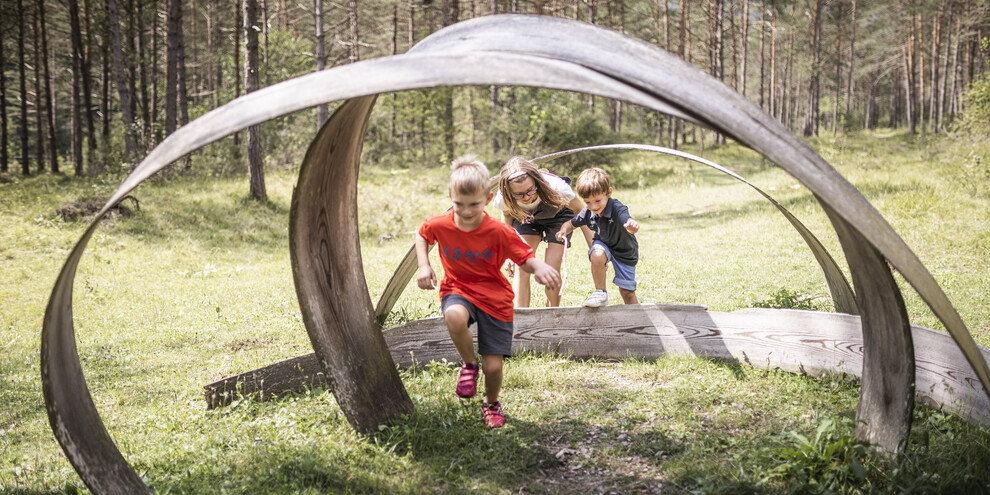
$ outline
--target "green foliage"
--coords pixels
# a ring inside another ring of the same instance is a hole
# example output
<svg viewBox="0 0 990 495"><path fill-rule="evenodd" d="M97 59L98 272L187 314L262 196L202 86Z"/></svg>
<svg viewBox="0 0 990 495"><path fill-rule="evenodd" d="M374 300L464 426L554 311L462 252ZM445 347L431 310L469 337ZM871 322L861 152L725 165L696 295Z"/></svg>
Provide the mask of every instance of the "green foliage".
<svg viewBox="0 0 990 495"><path fill-rule="evenodd" d="M973 81L964 96L966 109L956 122L956 128L962 132L986 138L990 135L990 73L983 73Z"/></svg>
<svg viewBox="0 0 990 495"><path fill-rule="evenodd" d="M813 310L819 309L814 302L813 296L807 296L796 291L785 288L780 288L773 293L769 299L750 302L750 307L765 308L785 308L790 309Z"/></svg>
<svg viewBox="0 0 990 495"><path fill-rule="evenodd" d="M810 436L794 431L786 433L795 444L779 450L780 464L770 475L786 482L790 493L824 494L829 493L871 493L871 485L868 481L869 445L856 440L852 434L852 422L849 418L819 417L814 428L814 433Z"/></svg>

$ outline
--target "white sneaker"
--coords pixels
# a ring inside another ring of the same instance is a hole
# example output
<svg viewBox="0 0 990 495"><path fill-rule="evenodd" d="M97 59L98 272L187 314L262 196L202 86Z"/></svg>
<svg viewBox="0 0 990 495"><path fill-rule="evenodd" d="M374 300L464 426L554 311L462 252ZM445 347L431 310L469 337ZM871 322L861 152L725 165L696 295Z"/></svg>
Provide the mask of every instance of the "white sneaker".
<svg viewBox="0 0 990 495"><path fill-rule="evenodd" d="M606 291L602 290L596 290L588 297L584 304L586 307L590 307L595 308L605 306L608 304L608 295Z"/></svg>

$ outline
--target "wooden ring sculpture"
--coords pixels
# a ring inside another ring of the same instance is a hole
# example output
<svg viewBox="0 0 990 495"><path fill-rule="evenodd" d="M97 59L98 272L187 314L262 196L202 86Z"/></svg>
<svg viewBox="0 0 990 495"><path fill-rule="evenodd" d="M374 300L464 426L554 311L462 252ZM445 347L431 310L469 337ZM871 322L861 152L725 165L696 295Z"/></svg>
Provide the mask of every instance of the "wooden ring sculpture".
<svg viewBox="0 0 990 495"><path fill-rule="evenodd" d="M915 356L905 306L887 263L895 267L937 314L975 374L962 377L970 388L990 395L990 369L960 317L928 270L868 201L806 144L749 101L691 65L651 45L596 26L558 18L508 15L476 18L433 33L406 54L356 63L300 77L248 94L206 114L175 132L147 155L110 198L72 250L55 283L43 322L41 354L42 388L52 430L83 482L95 493L147 493L151 492L118 451L104 426L86 385L75 344L71 298L75 274L86 246L106 212L143 181L181 157L244 128L322 103L347 100L315 137L301 168L290 217L290 251L301 311L315 351L340 406L355 429L366 433L413 410L374 314L361 267L357 222L356 187L363 134L377 94L442 86L483 85L519 85L581 92L626 101L712 128L756 150L795 177L816 196L833 224L849 264L861 317L863 361L858 437L895 451L909 431L914 394Z"/></svg>

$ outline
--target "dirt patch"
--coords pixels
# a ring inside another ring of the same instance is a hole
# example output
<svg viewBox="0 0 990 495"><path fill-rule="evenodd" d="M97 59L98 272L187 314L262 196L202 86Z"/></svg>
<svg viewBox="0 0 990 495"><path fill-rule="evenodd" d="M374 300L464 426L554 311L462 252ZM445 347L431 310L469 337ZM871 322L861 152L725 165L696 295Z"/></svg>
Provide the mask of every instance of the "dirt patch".
<svg viewBox="0 0 990 495"><path fill-rule="evenodd" d="M105 204L105 200L97 199L80 199L75 202L67 204L55 210L53 214L59 216L65 221L75 221L81 218L86 218L94 216ZM138 199L128 194L108 210L107 217L111 219L121 216L130 216L135 212L140 210L140 205ZM129 206L125 205L125 200L131 200L133 208Z"/></svg>
<svg viewBox="0 0 990 495"><path fill-rule="evenodd" d="M274 342L272 338L263 339L253 338L240 340L229 343L227 347L232 351L237 351L254 348L263 348L268 346Z"/></svg>
<svg viewBox="0 0 990 495"><path fill-rule="evenodd" d="M639 455L615 455L624 448L632 444L635 433L622 432L617 434L593 425L588 432L575 443L571 444L561 441L562 437L551 438L539 447L555 459L540 468L541 476L528 491L524 486L522 493L544 492L566 494L660 494L668 484L660 468L661 463L669 454L658 450L650 458Z"/></svg>

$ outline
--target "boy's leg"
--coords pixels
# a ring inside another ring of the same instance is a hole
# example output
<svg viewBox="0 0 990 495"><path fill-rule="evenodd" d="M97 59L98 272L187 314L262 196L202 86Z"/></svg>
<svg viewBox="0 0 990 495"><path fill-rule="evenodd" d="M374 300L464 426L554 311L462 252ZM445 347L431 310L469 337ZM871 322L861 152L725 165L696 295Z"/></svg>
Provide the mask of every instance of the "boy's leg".
<svg viewBox="0 0 990 495"><path fill-rule="evenodd" d="M521 308L530 306L531 295L530 286L530 274L523 271L517 265L513 281L514 299L513 301L514 307ZM541 239L539 235L519 235L535 252L538 247Z"/></svg>
<svg viewBox="0 0 990 495"><path fill-rule="evenodd" d="M482 354L482 368L485 378L485 389L487 402L492 403L497 402L503 378L503 364L504 356L501 354Z"/></svg>
<svg viewBox="0 0 990 495"><path fill-rule="evenodd" d="M619 288L619 292L625 304L639 304L637 299L636 292L621 288Z"/></svg>
<svg viewBox="0 0 990 495"><path fill-rule="evenodd" d="M545 254L545 262L559 272L561 268L562 259L565 254L565 249L563 244L552 243L548 243ZM547 288L545 289L547 300L547 307L555 307L560 305L560 295L558 290Z"/></svg>
<svg viewBox="0 0 990 495"><path fill-rule="evenodd" d="M606 290L606 280L608 256L604 250L593 248L589 255L591 266L591 272L594 285L596 290Z"/></svg>
<svg viewBox="0 0 990 495"><path fill-rule="evenodd" d="M461 358L464 362L472 365L478 362L475 356L474 349L474 342L469 329L470 314L467 308L460 304L455 303L448 306L443 312L446 325L451 339Z"/></svg>

